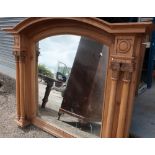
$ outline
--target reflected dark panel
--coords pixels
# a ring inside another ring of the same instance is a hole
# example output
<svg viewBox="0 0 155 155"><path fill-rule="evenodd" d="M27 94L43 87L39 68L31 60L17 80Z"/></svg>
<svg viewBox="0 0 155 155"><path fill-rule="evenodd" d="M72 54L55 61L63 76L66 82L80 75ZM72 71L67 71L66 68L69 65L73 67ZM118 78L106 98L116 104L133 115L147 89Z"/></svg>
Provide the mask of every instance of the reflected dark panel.
<svg viewBox="0 0 155 155"><path fill-rule="evenodd" d="M105 73L107 61L107 51L108 49L102 44L94 40L83 37L81 37L81 38L77 52L71 72L66 89L60 110L60 112L65 112L70 114L79 118L85 119L87 121L101 121L101 115L103 100L105 76L106 72Z"/></svg>

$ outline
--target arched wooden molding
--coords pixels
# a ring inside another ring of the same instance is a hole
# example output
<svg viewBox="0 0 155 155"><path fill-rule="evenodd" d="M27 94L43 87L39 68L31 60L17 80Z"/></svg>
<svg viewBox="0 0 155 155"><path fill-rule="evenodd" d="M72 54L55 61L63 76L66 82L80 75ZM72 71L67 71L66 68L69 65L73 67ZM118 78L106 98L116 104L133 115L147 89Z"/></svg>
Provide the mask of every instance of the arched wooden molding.
<svg viewBox="0 0 155 155"><path fill-rule="evenodd" d="M33 124L54 135L60 137L76 137L76 136L53 125L47 123L37 117L37 71L36 66L37 64L36 43L40 40L52 35L63 34L69 34L82 35L96 40L108 46L109 46L109 55L106 79L105 86L103 107L102 114L102 122L101 137L128 137L132 113L133 102L136 90L141 63L141 56L144 52L144 46L142 49L142 43L147 40L147 36L153 27L152 23L117 23L115 24L109 23L97 18L52 18L39 17L35 18L28 18L14 27L5 29L8 32L14 35L14 47L13 49L16 60L16 81L17 79L16 87L17 109L17 122L19 126L23 127L29 124Z"/></svg>

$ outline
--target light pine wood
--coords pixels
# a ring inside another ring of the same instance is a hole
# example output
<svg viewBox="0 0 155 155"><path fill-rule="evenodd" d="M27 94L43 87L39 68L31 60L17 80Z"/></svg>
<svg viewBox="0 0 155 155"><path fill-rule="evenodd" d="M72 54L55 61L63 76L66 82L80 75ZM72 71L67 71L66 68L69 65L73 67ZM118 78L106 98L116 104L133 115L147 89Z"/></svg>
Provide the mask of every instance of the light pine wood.
<svg viewBox="0 0 155 155"><path fill-rule="evenodd" d="M107 116L107 122L105 130L105 137L111 137L112 135L112 130L113 124L114 114L116 99L117 86L117 82L119 78L120 71L120 67L119 63L115 62L114 61L112 65L111 63L112 74L111 81L111 87L110 92L111 96L110 94L109 104Z"/></svg>
<svg viewBox="0 0 155 155"><path fill-rule="evenodd" d="M20 117L20 121L23 125L25 122L25 107L24 109L25 105L25 103L24 100L25 102L24 97L25 99L24 90L25 85L24 82L24 72L25 66L23 65L25 65L23 61L25 61L23 59L25 58L20 57L19 67L20 71L20 110L21 114Z"/></svg>
<svg viewBox="0 0 155 155"><path fill-rule="evenodd" d="M47 132L57 137L61 138L65 137L66 138L74 138L78 137L74 135L65 131L62 131L64 130L59 127L56 127L56 125L52 125L51 123L46 122L41 119L37 117L33 119L32 122L33 124Z"/></svg>
<svg viewBox="0 0 155 155"><path fill-rule="evenodd" d="M113 124L114 112L115 103L116 95L117 88L116 90L117 86L116 88L117 84L117 81L116 80L112 80L111 85L111 93L110 91L111 96L109 102L109 108L107 116L107 122L105 132L105 137L111 137L112 128Z"/></svg>
<svg viewBox="0 0 155 155"><path fill-rule="evenodd" d="M123 138L124 134L124 130L125 122L127 107L128 100L129 86L129 82L131 81L124 81L122 91L122 93L121 97L122 95L120 106L120 108L118 122L117 137L119 138Z"/></svg>
<svg viewBox="0 0 155 155"><path fill-rule="evenodd" d="M144 40L147 40L148 36L147 34L142 34L144 35L137 35L135 40L135 44L134 51L135 49L134 56L136 58L135 65L134 73L131 77L130 87L130 91L128 95L128 102L126 114L126 118L124 132L124 137L128 137L130 128L130 126L132 118L132 113L134 106L134 101L135 95L137 91L139 80L140 79L139 76L140 72L141 74L143 60L142 57L143 57L145 53L143 53L145 49L144 45L142 44Z"/></svg>
<svg viewBox="0 0 155 155"><path fill-rule="evenodd" d="M16 82L16 104L17 104L16 108L17 118L16 118L19 122L20 118L20 84L19 86L20 82ZM20 80L19 75L19 58L20 57L16 56L16 81L19 81Z"/></svg>
<svg viewBox="0 0 155 155"><path fill-rule="evenodd" d="M17 124L22 127L23 127L29 124L33 124L54 135L60 137L75 137L67 132L67 134L61 130L56 130L55 126L41 120L37 116L38 95L37 78L37 71L36 67L37 63L36 48L36 43L40 40L53 35L64 34L74 34L89 37L106 45L109 46L109 54L104 96L102 116L102 122L101 137L128 137L132 114L133 104L139 77L138 76L141 70L142 59L144 52L141 52L142 46L142 40L145 40L146 35L148 35L153 27L152 23L122 23L112 24L96 18L69 18L56 18L35 17L31 18L28 18L13 28L8 28L4 30L14 35L15 40L14 43L14 51L16 51L16 56L20 61L15 63L17 72L16 76L17 84L16 83L17 91ZM130 74L130 80L124 80L128 78L126 75ZM135 63L134 68L131 65Z"/></svg>

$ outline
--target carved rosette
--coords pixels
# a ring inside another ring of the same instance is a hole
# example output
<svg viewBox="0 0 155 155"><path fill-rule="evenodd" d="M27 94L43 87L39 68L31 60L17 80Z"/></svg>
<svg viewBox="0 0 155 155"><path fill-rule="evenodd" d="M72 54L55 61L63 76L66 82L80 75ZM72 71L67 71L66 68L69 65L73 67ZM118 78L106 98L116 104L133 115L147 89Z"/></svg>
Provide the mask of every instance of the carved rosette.
<svg viewBox="0 0 155 155"><path fill-rule="evenodd" d="M118 36L115 38L115 42L114 51L112 52L111 59L111 65L110 67L112 71L111 80L112 78L111 87L112 91L110 92L114 92L113 96L110 96L109 105L109 116L107 120L109 121L113 119L109 119L115 116L113 115L111 111L115 112L114 111L114 108L116 103L115 98L117 90L117 88L121 88L118 85L117 81L120 80L122 84L121 96L120 103L118 118L118 123L116 137L123 137L125 122L126 112L128 101L128 97L130 85L130 82L132 77L132 73L134 70L134 62L133 51L134 37L132 36ZM107 132L106 133L109 138L111 135L109 130L112 130L112 124L115 123L111 121L110 124L111 124L109 128L107 128ZM111 98L113 98L112 100L111 102ZM121 76L118 75L122 74L121 75Z"/></svg>
<svg viewBox="0 0 155 155"><path fill-rule="evenodd" d="M132 57L133 53L134 36L117 36L115 39L115 46L113 55L114 54L115 54L119 56L121 56Z"/></svg>
<svg viewBox="0 0 155 155"><path fill-rule="evenodd" d="M14 41L13 54L15 57L16 62L24 62L25 60L25 55L26 57L25 52L24 50L21 50L21 44L20 46L21 39L19 35L14 35Z"/></svg>
<svg viewBox="0 0 155 155"><path fill-rule="evenodd" d="M19 35L15 35L14 38L14 47L19 47L20 45L20 39Z"/></svg>
<svg viewBox="0 0 155 155"><path fill-rule="evenodd" d="M134 69L133 60L134 60L133 53L133 48L135 37L133 36L116 36L115 40L114 51L112 53L111 58L112 56L111 62L111 66L113 66L113 67L110 68L113 70L112 74L112 78L115 77L115 74L120 74L115 72L118 70L114 68L118 68L119 68L119 72L123 73L124 74L123 81L128 82L126 81L130 81L131 77L131 73L132 73ZM114 66L112 65L115 65L115 67Z"/></svg>
<svg viewBox="0 0 155 155"><path fill-rule="evenodd" d="M129 40L118 40L117 48L117 52L122 53L126 53L130 50L131 46L131 44Z"/></svg>

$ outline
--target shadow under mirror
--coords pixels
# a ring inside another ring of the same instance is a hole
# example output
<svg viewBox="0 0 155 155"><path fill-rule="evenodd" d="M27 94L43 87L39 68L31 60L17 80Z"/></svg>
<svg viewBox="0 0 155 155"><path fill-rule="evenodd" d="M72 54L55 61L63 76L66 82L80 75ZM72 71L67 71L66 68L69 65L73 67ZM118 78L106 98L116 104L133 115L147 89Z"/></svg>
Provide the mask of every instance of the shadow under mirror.
<svg viewBox="0 0 155 155"><path fill-rule="evenodd" d="M43 120L56 125L58 127L78 137L100 137L101 124L102 114L102 109L104 97L104 89L106 74L106 70L108 58L109 48L101 43L89 38L83 36L71 35L56 35L44 39L39 41L38 72L38 116Z"/></svg>

